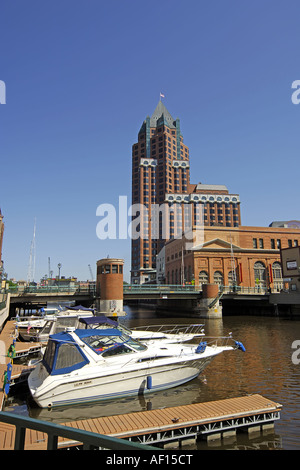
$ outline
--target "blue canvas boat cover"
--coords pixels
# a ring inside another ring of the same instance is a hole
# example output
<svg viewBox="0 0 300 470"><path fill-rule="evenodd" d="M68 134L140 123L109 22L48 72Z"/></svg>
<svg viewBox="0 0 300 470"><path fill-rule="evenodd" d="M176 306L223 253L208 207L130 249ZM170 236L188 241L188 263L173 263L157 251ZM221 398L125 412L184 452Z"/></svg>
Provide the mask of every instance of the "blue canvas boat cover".
<svg viewBox="0 0 300 470"><path fill-rule="evenodd" d="M113 326L117 327L118 325L118 323L104 316L94 316L92 317L88 317L80 318L79 321L87 325L96 324L104 324L106 323Z"/></svg>
<svg viewBox="0 0 300 470"><path fill-rule="evenodd" d="M90 308L87 308L83 306L79 305L78 306L66 307L70 310L74 310L76 311L80 310L87 311L92 311L93 313L94 309Z"/></svg>

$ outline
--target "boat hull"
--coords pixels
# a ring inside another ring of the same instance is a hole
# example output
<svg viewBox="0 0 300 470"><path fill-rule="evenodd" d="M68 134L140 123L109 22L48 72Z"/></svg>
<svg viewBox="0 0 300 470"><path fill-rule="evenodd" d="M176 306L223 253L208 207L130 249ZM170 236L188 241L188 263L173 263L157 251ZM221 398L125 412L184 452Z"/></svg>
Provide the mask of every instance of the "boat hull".
<svg viewBox="0 0 300 470"><path fill-rule="evenodd" d="M56 379L48 389L34 391L34 387L29 380L29 385L33 398L39 406L43 408L99 401L120 398L126 396L134 396L163 390L178 386L195 378L200 374L209 363L213 356L210 356L195 360L190 360L179 363L151 366L141 369L132 369L118 373L98 375L87 367L85 373L81 373L79 377L61 377Z"/></svg>

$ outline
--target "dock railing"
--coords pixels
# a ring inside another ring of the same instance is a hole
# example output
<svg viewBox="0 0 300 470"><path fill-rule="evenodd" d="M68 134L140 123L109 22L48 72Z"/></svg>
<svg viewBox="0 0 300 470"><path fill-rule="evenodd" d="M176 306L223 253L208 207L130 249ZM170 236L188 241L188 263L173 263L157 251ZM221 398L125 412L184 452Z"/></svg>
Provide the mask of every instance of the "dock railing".
<svg viewBox="0 0 300 470"><path fill-rule="evenodd" d="M25 441L26 429L31 429L45 433L48 435L47 446L47 450L56 450L59 448L58 437L63 437L71 440L73 446L76 443L83 446L83 450L97 449L110 450L149 450L154 451L156 447L151 447L147 445L136 443L123 439L111 437L87 431L72 428L68 426L56 424L17 415L12 413L4 412L0 412L0 421L8 424L16 426L14 450L24 450L25 446Z"/></svg>

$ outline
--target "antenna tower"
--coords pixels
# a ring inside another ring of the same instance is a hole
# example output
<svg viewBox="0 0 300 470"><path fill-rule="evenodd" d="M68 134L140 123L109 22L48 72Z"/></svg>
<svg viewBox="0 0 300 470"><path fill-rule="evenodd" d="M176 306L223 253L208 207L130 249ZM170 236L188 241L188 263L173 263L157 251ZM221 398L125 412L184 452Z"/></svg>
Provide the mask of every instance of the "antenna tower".
<svg viewBox="0 0 300 470"><path fill-rule="evenodd" d="M92 271L90 263L89 265L88 265L91 278L92 282L94 279L93 272Z"/></svg>
<svg viewBox="0 0 300 470"><path fill-rule="evenodd" d="M31 242L30 251L29 261L27 277L27 282L29 285L29 283L34 281L35 271L35 244L36 224L36 218L34 221L34 225L33 238Z"/></svg>

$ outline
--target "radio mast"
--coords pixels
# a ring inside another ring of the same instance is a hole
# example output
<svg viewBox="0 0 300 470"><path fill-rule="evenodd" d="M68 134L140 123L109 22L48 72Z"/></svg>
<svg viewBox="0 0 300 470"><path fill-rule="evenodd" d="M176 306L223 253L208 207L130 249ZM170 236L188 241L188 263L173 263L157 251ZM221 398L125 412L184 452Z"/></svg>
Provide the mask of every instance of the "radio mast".
<svg viewBox="0 0 300 470"><path fill-rule="evenodd" d="M35 244L36 224L36 219L34 219L34 225L33 238L31 242L30 251L29 261L27 277L27 282L29 285L29 283L34 281L35 271Z"/></svg>

